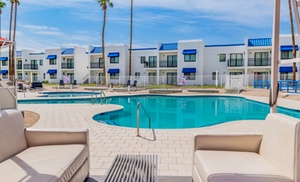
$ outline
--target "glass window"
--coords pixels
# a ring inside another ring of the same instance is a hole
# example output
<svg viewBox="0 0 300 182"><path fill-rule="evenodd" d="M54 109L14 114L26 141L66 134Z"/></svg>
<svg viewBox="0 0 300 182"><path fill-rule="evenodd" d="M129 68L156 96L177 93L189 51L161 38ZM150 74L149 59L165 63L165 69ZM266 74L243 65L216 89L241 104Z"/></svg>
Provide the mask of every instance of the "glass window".
<svg viewBox="0 0 300 182"><path fill-rule="evenodd" d="M184 76L186 76L186 80L195 80L196 79L195 74L196 73L184 73Z"/></svg>
<svg viewBox="0 0 300 182"><path fill-rule="evenodd" d="M216 72L212 72L212 80L216 80Z"/></svg>
<svg viewBox="0 0 300 182"><path fill-rule="evenodd" d="M8 66L8 61L2 61L2 66Z"/></svg>
<svg viewBox="0 0 300 182"><path fill-rule="evenodd" d="M184 55L184 62L195 62L196 60L196 54L188 54Z"/></svg>
<svg viewBox="0 0 300 182"><path fill-rule="evenodd" d="M22 73L18 73L17 76L18 80L22 80Z"/></svg>
<svg viewBox="0 0 300 182"><path fill-rule="evenodd" d="M50 75L50 79L57 79L57 73L51 73Z"/></svg>
<svg viewBox="0 0 300 182"><path fill-rule="evenodd" d="M110 57L110 63L119 63L119 57Z"/></svg>
<svg viewBox="0 0 300 182"><path fill-rule="evenodd" d="M256 52L254 55L254 65L257 66L268 66L268 61L269 53L267 52Z"/></svg>
<svg viewBox="0 0 300 182"><path fill-rule="evenodd" d="M150 68L154 68L157 67L157 56L149 56L149 66Z"/></svg>
<svg viewBox="0 0 300 182"><path fill-rule="evenodd" d="M9 78L8 77L8 74L2 74L2 78L5 79Z"/></svg>
<svg viewBox="0 0 300 182"><path fill-rule="evenodd" d="M52 65L56 65L56 59L49 59L49 64Z"/></svg>
<svg viewBox="0 0 300 182"><path fill-rule="evenodd" d="M110 79L119 79L119 73L110 73Z"/></svg>
<svg viewBox="0 0 300 182"><path fill-rule="evenodd" d="M39 60L40 67L41 66L43 66L43 60Z"/></svg>
<svg viewBox="0 0 300 182"><path fill-rule="evenodd" d="M103 68L103 58L101 57L100 56L98 60L99 62L99 68Z"/></svg>
<svg viewBox="0 0 300 182"><path fill-rule="evenodd" d="M43 79L46 79L46 75L47 74L43 73Z"/></svg>
<svg viewBox="0 0 300 182"><path fill-rule="evenodd" d="M281 59L292 59L293 57L293 52L291 51L281 51Z"/></svg>
<svg viewBox="0 0 300 182"><path fill-rule="evenodd" d="M146 62L146 57L145 56L141 56L140 59L140 63L143 64Z"/></svg>
<svg viewBox="0 0 300 182"><path fill-rule="evenodd" d="M140 72L135 72L135 79L140 79Z"/></svg>
<svg viewBox="0 0 300 182"><path fill-rule="evenodd" d="M230 61L229 65L232 66L243 66L243 54L241 53L234 53L230 54Z"/></svg>
<svg viewBox="0 0 300 182"><path fill-rule="evenodd" d="M226 62L226 54L222 53L224 54L220 54L219 57L219 62Z"/></svg>
<svg viewBox="0 0 300 182"><path fill-rule="evenodd" d="M292 80L292 72L286 73L285 71L284 73L280 73L280 80Z"/></svg>

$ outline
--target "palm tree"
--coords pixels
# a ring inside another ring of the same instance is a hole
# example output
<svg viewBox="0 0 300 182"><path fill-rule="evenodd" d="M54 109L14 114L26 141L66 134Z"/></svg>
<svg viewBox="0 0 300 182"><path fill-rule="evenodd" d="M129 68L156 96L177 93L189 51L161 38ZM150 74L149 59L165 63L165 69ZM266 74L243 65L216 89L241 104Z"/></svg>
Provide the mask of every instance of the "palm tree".
<svg viewBox="0 0 300 182"><path fill-rule="evenodd" d="M16 34L17 18L17 8L20 3L20 1L19 0L15 0L14 3L14 9L15 7L14 16L14 23L13 38L13 42L17 41L16 40ZM12 63L11 65L12 69L11 67L12 73L10 74L14 76L15 74L15 45L16 47L15 42L12 47L12 54L11 52L12 57L12 61L11 61Z"/></svg>
<svg viewBox="0 0 300 182"><path fill-rule="evenodd" d="M133 0L131 0L131 4L130 15L130 43L129 58L129 77L131 77L132 57L132 26L133 10Z"/></svg>
<svg viewBox="0 0 300 182"><path fill-rule="evenodd" d="M6 5L6 3L2 1L0 1L0 38L1 36L1 22L2 10Z"/></svg>
<svg viewBox="0 0 300 182"><path fill-rule="evenodd" d="M292 46L293 58L296 58L295 41L294 31L293 20L293 16L291 4L291 0L288 0L289 11L290 21L291 30L292 40ZM296 79L296 64L297 63L293 62L293 69L292 80L295 81Z"/></svg>
<svg viewBox="0 0 300 182"><path fill-rule="evenodd" d="M12 57L12 48L13 47L9 46L9 76L10 74L9 78L12 82L13 78L14 73L13 75L14 70L12 69L13 67L13 62L15 62L11 60L13 60ZM9 40L12 41L11 37L12 25L13 13L13 9L15 1L16 0L9 0L11 4L10 13L10 17L9 32Z"/></svg>
<svg viewBox="0 0 300 182"><path fill-rule="evenodd" d="M96 0L102 8L102 9L104 13L103 19L102 34L102 50L103 66L103 70L105 79L105 83L104 83L105 85L108 81L108 78L106 74L105 59L105 51L104 38L105 32L106 18L106 14L107 6L112 7L113 7L113 3L109 0Z"/></svg>

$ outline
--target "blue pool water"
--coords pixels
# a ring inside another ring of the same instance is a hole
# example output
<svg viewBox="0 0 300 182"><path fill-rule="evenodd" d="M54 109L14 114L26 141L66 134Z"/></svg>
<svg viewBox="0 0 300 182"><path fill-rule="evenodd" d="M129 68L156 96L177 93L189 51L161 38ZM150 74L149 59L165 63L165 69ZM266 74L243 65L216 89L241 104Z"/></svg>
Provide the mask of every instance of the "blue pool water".
<svg viewBox="0 0 300 182"><path fill-rule="evenodd" d="M263 120L270 111L269 106L266 104L246 99L242 97L216 96L188 96L184 97L172 96L149 96L128 96L108 97L104 103L123 105L124 109L123 110L100 114L96 115L92 118L96 121L107 124L112 125L130 127L136 128L136 111L137 103L140 102L145 107L151 118L151 128L162 129L172 129L195 128L213 125L236 120L250 120L254 119ZM91 98L42 98L41 99L27 100L19 100L18 104L91 104ZM278 107L278 112L298 118L300 118L300 111ZM141 128L149 128L149 123L144 111L141 109L140 113L141 123ZM98 100L94 103L99 103L99 98Z"/></svg>
<svg viewBox="0 0 300 182"><path fill-rule="evenodd" d="M269 112L269 105L239 97L207 96L180 97L164 96L136 96L134 97L116 97L111 99L110 103L124 106L123 110L107 113L95 115L93 119L99 122L111 125L130 127L136 128L136 107L138 102L141 102L149 114L151 119L151 125L150 127L148 118L143 110L140 111L141 124L141 128L172 129L192 128L196 128L213 125L236 120L263 120ZM277 111L294 117L300 118L300 111L279 107Z"/></svg>
<svg viewBox="0 0 300 182"><path fill-rule="evenodd" d="M89 92L40 92L40 94L44 94L40 97L78 97L87 96L91 96L91 94L99 94L99 92L93 92L95 93Z"/></svg>

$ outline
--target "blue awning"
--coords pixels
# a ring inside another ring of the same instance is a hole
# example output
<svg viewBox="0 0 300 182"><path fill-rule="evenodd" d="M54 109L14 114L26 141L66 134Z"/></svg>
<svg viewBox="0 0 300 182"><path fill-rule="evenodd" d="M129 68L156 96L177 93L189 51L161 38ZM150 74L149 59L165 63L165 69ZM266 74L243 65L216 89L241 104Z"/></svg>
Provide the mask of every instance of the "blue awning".
<svg viewBox="0 0 300 182"><path fill-rule="evenodd" d="M286 67L281 67L279 68L279 72L284 73L294 72L293 71L293 67L291 66L284 66ZM297 66L296 68L296 73L297 71Z"/></svg>
<svg viewBox="0 0 300 182"><path fill-rule="evenodd" d="M292 45L283 45L280 47L280 51L292 51ZM295 45L295 50L298 51L298 45Z"/></svg>
<svg viewBox="0 0 300 182"><path fill-rule="evenodd" d="M48 55L46 59L56 59L57 57L57 55Z"/></svg>
<svg viewBox="0 0 300 182"><path fill-rule="evenodd" d="M7 74L8 72L8 70L1 70L1 74Z"/></svg>
<svg viewBox="0 0 300 182"><path fill-rule="evenodd" d="M183 68L182 73L196 73L196 68Z"/></svg>
<svg viewBox="0 0 300 182"><path fill-rule="evenodd" d="M108 57L119 57L119 52L112 52L108 54Z"/></svg>
<svg viewBox="0 0 300 182"><path fill-rule="evenodd" d="M0 57L0 61L7 61L8 59L8 57Z"/></svg>
<svg viewBox="0 0 300 182"><path fill-rule="evenodd" d="M108 73L119 73L119 69L110 69L109 68Z"/></svg>
<svg viewBox="0 0 300 182"><path fill-rule="evenodd" d="M47 74L52 74L57 73L57 70L55 69L49 69L47 72Z"/></svg>
<svg viewBox="0 0 300 182"><path fill-rule="evenodd" d="M185 49L187 50L183 50L183 54L186 55L192 54L196 54L197 50L196 52L196 49Z"/></svg>

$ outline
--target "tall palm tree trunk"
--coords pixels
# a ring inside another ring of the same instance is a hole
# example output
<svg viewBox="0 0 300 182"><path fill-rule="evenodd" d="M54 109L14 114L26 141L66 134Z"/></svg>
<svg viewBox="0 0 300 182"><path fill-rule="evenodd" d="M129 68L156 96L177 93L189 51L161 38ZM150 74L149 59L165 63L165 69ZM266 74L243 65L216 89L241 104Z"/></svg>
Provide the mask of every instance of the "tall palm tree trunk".
<svg viewBox="0 0 300 182"><path fill-rule="evenodd" d="M105 80L104 86L105 85L108 83L108 77L106 73L105 55L105 51L104 38L105 33L106 17L106 7L107 7L105 3L103 6L104 15L103 18L102 36L102 49L103 65L103 69Z"/></svg>
<svg viewBox="0 0 300 182"><path fill-rule="evenodd" d="M1 35L2 29L2 25L1 27L2 21L2 9L0 9L0 37L2 37Z"/></svg>
<svg viewBox="0 0 300 182"><path fill-rule="evenodd" d="M294 31L293 20L293 16L291 4L291 0L288 0L289 11L290 21L291 32L292 38L292 46L293 58L296 58L295 41ZM295 81L296 79L296 64L294 61L293 65L292 80Z"/></svg>
<svg viewBox="0 0 300 182"><path fill-rule="evenodd" d="M13 62L12 59L12 46L9 46L9 78L12 82L13 78L12 63ZM10 42L12 40L11 38L12 24L13 14L14 0L10 0L11 4L10 14L10 18L9 33L9 38Z"/></svg>
<svg viewBox="0 0 300 182"><path fill-rule="evenodd" d="M132 73L131 75L132 69L131 71L132 67L132 29L133 25L132 21L133 17L133 0L131 0L131 4L130 17L130 44L129 59L129 77L131 77Z"/></svg>
<svg viewBox="0 0 300 182"><path fill-rule="evenodd" d="M14 15L14 24L13 37L13 41L14 43L12 47L12 65L11 63L12 71L13 78L14 80L15 74L15 53L16 49L15 51L16 46L15 42L16 38L16 34L17 18L17 10L18 4L16 1L14 4L15 8Z"/></svg>

